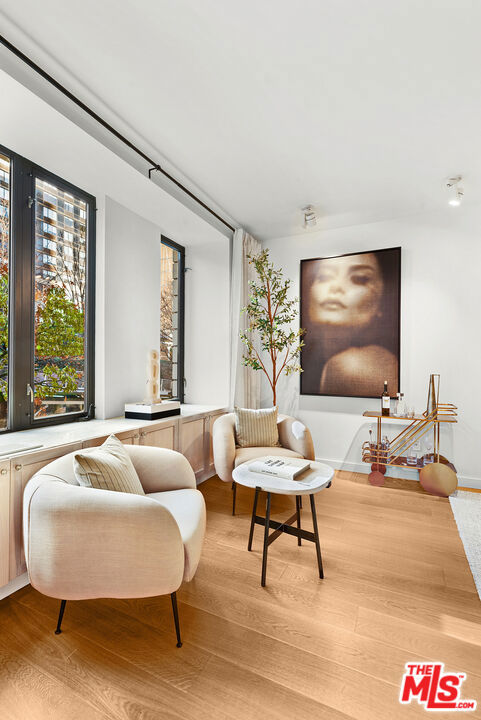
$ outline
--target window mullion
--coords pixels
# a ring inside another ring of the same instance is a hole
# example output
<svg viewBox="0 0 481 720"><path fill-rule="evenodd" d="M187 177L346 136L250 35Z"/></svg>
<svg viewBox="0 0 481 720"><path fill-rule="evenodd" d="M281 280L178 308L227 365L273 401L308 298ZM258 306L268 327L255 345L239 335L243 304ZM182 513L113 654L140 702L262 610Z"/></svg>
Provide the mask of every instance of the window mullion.
<svg viewBox="0 0 481 720"><path fill-rule="evenodd" d="M10 375L9 410L9 428L15 430L25 429L31 426L33 409L31 398L27 393L27 386L33 382L33 346L31 340L33 333L33 228L34 205L28 200L34 197L32 167L22 158L14 157L13 162L11 251L12 265L10 284L10 351L9 362L11 370Z"/></svg>

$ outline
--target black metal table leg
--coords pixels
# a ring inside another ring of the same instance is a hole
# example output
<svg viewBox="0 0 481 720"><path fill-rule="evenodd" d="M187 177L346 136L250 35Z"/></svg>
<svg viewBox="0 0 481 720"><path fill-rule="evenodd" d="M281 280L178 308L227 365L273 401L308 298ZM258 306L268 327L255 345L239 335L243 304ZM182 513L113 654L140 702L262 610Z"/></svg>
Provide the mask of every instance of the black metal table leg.
<svg viewBox="0 0 481 720"><path fill-rule="evenodd" d="M171 599L174 618L175 627L177 640L177 646L178 648L182 647L182 643L181 638L179 621L177 604L176 591L171 594Z"/></svg>
<svg viewBox="0 0 481 720"><path fill-rule="evenodd" d="M232 511L232 515L235 516L236 502L236 482L234 481L232 481L233 501Z"/></svg>
<svg viewBox="0 0 481 720"><path fill-rule="evenodd" d="M301 527L301 518L300 514L301 504L301 496L296 496L296 503L297 523L297 527L300 531ZM299 534L298 539L298 546L301 546L301 538Z"/></svg>
<svg viewBox="0 0 481 720"><path fill-rule="evenodd" d="M315 541L317 556L319 571L319 576L322 580L324 577L321 553L316 512L314 494L310 494L310 501Z"/></svg>
<svg viewBox="0 0 481 720"><path fill-rule="evenodd" d="M55 634L61 634L61 625L65 609L66 604L66 600L61 600L61 602L59 614L58 618L57 627L55 631Z"/></svg>
<svg viewBox="0 0 481 720"><path fill-rule="evenodd" d="M266 573L267 559L268 545L269 533L270 521L271 499L271 493L267 491L266 509L265 526L264 535L263 554L262 567L261 586L265 588L266 582Z"/></svg>
<svg viewBox="0 0 481 720"><path fill-rule="evenodd" d="M296 510L293 514L281 521L271 519L271 508L272 492L267 487L255 486L255 494L252 511L247 548L248 552L252 550L254 532L256 523L264 527L261 581L261 586L265 587L266 583L268 547L281 535L286 534L297 538L298 546L302 546L302 540L314 543L316 547L319 579L323 579L324 575L317 518L314 495L318 490L330 486L330 482L309 493L309 497L312 515L313 531L303 528L301 520L302 495L295 495L296 501ZM259 495L261 490L266 493L266 503L265 518L257 514ZM277 488L273 491L277 493Z"/></svg>
<svg viewBox="0 0 481 720"><path fill-rule="evenodd" d="M255 523L255 518L257 509L258 497L260 488L256 486L255 490L255 494L253 506L251 522L250 529L248 544L248 551L251 551L252 547L252 543Z"/></svg>

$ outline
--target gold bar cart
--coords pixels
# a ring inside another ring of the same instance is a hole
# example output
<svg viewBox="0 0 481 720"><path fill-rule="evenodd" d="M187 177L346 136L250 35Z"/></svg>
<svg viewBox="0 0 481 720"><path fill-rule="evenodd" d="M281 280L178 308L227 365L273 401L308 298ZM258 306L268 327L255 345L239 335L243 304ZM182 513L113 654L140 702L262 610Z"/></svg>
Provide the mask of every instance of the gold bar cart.
<svg viewBox="0 0 481 720"><path fill-rule="evenodd" d="M367 441L362 444L362 461L371 464L371 472L368 478L372 484L379 485L385 480L378 475L384 475L387 466L395 466L421 470L423 466L422 460L418 458L416 464L407 463L407 453L409 448L431 431L433 432L434 462L447 464L455 471L454 466L440 454L440 428L442 423L457 423L457 407L451 403L440 403L438 399L440 379L439 375L430 375L427 410L423 414L412 417L391 415L385 416L379 411L365 411L362 416L376 419L376 442ZM382 420L389 422L396 421L410 421L408 426L402 430L389 443L389 447L382 447Z"/></svg>

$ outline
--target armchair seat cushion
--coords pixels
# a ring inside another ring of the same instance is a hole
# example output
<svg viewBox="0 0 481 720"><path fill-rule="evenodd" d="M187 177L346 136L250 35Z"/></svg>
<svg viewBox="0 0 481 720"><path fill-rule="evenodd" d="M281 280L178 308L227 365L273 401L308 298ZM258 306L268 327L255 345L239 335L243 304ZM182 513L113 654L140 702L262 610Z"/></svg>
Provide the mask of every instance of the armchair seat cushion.
<svg viewBox="0 0 481 720"><path fill-rule="evenodd" d="M158 502L169 511L174 518L179 528L184 548L185 563L183 580L187 581L191 580L195 573L200 557L205 530L206 517L205 504L202 494L196 489L179 490L149 493L148 497Z"/></svg>
<svg viewBox="0 0 481 720"><path fill-rule="evenodd" d="M245 462L264 456L278 456L299 458L303 458L304 456L287 448L281 447L257 447L236 448L235 467Z"/></svg>

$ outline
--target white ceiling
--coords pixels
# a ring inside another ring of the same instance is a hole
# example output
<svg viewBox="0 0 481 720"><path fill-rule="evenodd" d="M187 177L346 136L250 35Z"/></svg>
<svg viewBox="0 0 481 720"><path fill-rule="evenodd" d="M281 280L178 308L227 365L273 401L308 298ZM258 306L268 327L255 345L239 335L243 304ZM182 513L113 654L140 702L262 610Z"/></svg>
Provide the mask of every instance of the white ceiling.
<svg viewBox="0 0 481 720"><path fill-rule="evenodd" d="M98 111L156 155L168 161L242 225L263 239L301 232L300 207L312 202L320 212L325 227L359 223L412 213L446 204L443 178L453 174L464 174L466 202L478 202L481 189L481 3L473 0L249 0L71 0L25 0L16 3L0 0L0 8L5 16L2 33Z"/></svg>

